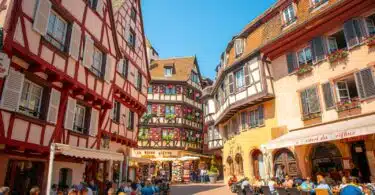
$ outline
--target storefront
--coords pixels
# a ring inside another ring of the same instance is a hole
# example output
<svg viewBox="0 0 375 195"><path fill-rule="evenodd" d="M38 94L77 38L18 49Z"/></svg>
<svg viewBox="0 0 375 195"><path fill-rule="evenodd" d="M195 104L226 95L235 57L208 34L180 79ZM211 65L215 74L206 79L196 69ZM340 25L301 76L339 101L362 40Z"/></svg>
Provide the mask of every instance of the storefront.
<svg viewBox="0 0 375 195"><path fill-rule="evenodd" d="M367 182L374 181L375 171L375 164L370 162L374 162L375 136L375 115L370 115L359 118L347 120L342 120L338 122L311 127L298 130L292 131L280 137L269 142L265 147L272 152L273 162L273 176L278 167L282 166L284 173L295 176L300 175L304 177L309 176L313 176L320 174L330 175L333 178L338 180L344 175L356 174L352 172L354 167L359 170L362 182Z"/></svg>

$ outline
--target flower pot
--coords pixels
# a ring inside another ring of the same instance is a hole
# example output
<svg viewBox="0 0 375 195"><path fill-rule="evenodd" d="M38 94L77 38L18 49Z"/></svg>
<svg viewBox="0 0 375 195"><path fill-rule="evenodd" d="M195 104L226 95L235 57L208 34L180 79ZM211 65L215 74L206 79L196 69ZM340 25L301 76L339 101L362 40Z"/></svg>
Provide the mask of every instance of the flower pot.
<svg viewBox="0 0 375 195"><path fill-rule="evenodd" d="M209 175L210 184L211 183L213 184L216 183L218 175L219 174L213 174Z"/></svg>

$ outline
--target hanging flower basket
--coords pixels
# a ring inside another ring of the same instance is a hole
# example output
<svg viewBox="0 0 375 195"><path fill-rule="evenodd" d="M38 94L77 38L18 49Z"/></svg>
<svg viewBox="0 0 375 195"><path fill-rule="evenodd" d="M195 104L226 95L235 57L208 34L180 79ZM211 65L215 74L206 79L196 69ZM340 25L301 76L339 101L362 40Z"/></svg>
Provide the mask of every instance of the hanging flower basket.
<svg viewBox="0 0 375 195"><path fill-rule="evenodd" d="M372 37L368 37L366 41L366 43L368 47L372 47L375 46L375 36L370 36Z"/></svg>
<svg viewBox="0 0 375 195"><path fill-rule="evenodd" d="M340 60L344 59L349 55L348 51L344 50L338 50L328 55L329 62L332 63L333 63Z"/></svg>
<svg viewBox="0 0 375 195"><path fill-rule="evenodd" d="M361 107L359 98L354 98L350 100L341 101L336 104L336 108L337 112L342 112L347 110L356 109L354 108L359 108Z"/></svg>
<svg viewBox="0 0 375 195"><path fill-rule="evenodd" d="M300 76L307 73L312 71L313 69L311 65L312 64L306 64L301 66L297 69L296 73L299 77Z"/></svg>

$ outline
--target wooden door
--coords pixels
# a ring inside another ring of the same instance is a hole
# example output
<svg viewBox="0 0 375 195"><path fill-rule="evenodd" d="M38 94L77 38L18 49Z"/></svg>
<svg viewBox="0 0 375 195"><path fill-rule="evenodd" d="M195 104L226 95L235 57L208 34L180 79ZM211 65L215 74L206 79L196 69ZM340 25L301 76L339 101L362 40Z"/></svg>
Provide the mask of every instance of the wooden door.
<svg viewBox="0 0 375 195"><path fill-rule="evenodd" d="M297 163L293 154L293 153L288 150L282 150L275 155L274 166L274 170L276 174L277 167L280 165L283 165L284 167L284 173L289 175L292 176L297 176L298 172Z"/></svg>

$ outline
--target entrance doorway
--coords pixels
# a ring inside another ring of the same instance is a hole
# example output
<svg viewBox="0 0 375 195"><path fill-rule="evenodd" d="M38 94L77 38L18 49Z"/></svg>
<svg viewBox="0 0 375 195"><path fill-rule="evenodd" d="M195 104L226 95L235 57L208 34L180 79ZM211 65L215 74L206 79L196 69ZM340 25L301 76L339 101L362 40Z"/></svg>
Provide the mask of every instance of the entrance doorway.
<svg viewBox="0 0 375 195"><path fill-rule="evenodd" d="M357 141L359 142L355 142L351 143L351 151L353 163L359 170L361 175L361 182L366 182L364 183L370 182L370 172L368 163L366 155L366 150L364 141Z"/></svg>
<svg viewBox="0 0 375 195"><path fill-rule="evenodd" d="M326 142L327 143L320 143L314 146L311 157L312 161L312 174L315 175L318 173L325 174L329 173L333 174L332 177L334 177L338 171L343 170L342 160L342 156L339 150L334 144ZM340 180L340 178L333 178L336 180Z"/></svg>
<svg viewBox="0 0 375 195"><path fill-rule="evenodd" d="M278 168L279 167L284 168L283 170L284 174L286 174L294 177L297 176L298 172L297 163L295 158L292 152L287 149L282 149L276 153L274 160L274 169L275 173L274 173L276 176L276 171Z"/></svg>
<svg viewBox="0 0 375 195"><path fill-rule="evenodd" d="M265 171L264 164L263 155L260 150L255 150L252 154L252 158L253 162L252 163L253 167L254 177L260 179L265 179L266 173L265 175Z"/></svg>
<svg viewBox="0 0 375 195"><path fill-rule="evenodd" d="M42 189L44 170L44 162L27 161L13 160L9 160L7 171L6 179L4 184L12 189L12 194L21 195L28 195L30 190L33 186L37 186Z"/></svg>

